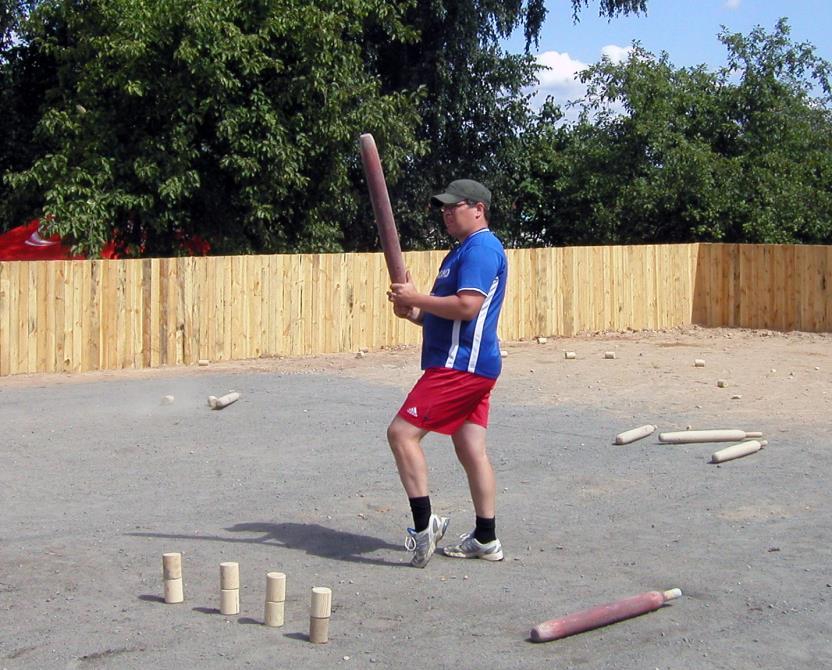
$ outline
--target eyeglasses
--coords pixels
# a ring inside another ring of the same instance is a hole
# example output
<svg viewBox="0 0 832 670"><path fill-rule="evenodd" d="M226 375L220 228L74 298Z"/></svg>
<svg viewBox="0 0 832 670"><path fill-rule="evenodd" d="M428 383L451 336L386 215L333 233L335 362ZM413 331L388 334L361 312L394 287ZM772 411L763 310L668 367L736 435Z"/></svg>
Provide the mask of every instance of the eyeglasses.
<svg viewBox="0 0 832 670"><path fill-rule="evenodd" d="M454 204L444 205L440 207L440 210L443 214L456 211L459 208L463 206L472 206L477 204L473 202L468 200L464 200Z"/></svg>

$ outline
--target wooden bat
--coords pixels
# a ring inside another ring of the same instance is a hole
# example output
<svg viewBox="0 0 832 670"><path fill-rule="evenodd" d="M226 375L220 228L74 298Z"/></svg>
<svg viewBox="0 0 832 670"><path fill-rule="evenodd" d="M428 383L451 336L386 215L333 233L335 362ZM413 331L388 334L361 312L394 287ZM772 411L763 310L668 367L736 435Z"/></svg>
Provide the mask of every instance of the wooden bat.
<svg viewBox="0 0 832 670"><path fill-rule="evenodd" d="M762 436L762 432L749 432L733 429L725 430L697 430L659 433L659 441L665 443L689 443L712 442L735 441L751 438L757 438Z"/></svg>
<svg viewBox="0 0 832 670"><path fill-rule="evenodd" d="M766 440L752 440L743 442L725 448L714 453L711 457L711 463L720 463L754 453L758 451L768 444Z"/></svg>
<svg viewBox="0 0 832 670"><path fill-rule="evenodd" d="M630 618L658 609L667 601L680 597L682 594L680 589L673 589L663 592L655 591L647 592L614 602L573 613L561 618L553 619L539 624L530 631L530 639L535 642L544 642L558 639Z"/></svg>
<svg viewBox="0 0 832 670"><path fill-rule="evenodd" d="M393 283L404 283L406 279L406 270L401 251L399 238L395 223L384 176L376 145L373 136L368 133L360 135L360 150L365 175L369 189L371 201L390 279Z"/></svg>

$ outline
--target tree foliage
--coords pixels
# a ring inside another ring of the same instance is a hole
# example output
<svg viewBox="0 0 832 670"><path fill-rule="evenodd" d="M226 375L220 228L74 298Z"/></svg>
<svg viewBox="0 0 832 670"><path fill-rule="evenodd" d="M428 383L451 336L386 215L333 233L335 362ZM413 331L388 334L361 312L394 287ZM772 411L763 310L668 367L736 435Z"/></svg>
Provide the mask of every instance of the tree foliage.
<svg viewBox="0 0 832 670"><path fill-rule="evenodd" d="M274 0L144 0L88 0L82 3L61 0L39 6L31 25L31 47L55 61L59 78L38 124L36 137L44 151L29 169L6 177L13 186L39 188L44 196L44 212L54 217L53 229L73 237L83 250L95 252L114 233L135 244L135 253L171 253L176 235L200 233L219 251L304 251L340 249L342 220L356 215L358 195L351 187L356 169L356 141L359 130L372 131L387 146L386 167L395 176L404 157L418 155L414 96L407 92L380 93L377 81L365 71L360 40L368 22L391 41L415 39L400 19L398 6L374 0L332 0L307 4Z"/></svg>
<svg viewBox="0 0 832 670"><path fill-rule="evenodd" d="M479 176L499 188L516 160L522 134L533 115L522 92L536 69L530 55L507 55L499 47L499 39L522 27L529 44L535 42L546 12L543 0L411 0L393 3L380 0L230 0L51 0L20 2L38 5L22 31L14 77L27 68L40 77L29 77L29 126L19 126L27 138L2 136L16 159L0 164L5 176L0 197L0 213L13 222L26 207L48 214L54 231L75 238L78 248L94 253L112 235L132 243L133 253L170 253L177 234L202 234L217 251L298 251L378 248L356 147L358 134L371 131L377 139L405 245L411 248L445 243L426 222L428 195L459 175ZM628 0L603 0L600 11L613 15L643 6ZM4 94L20 99L13 85L4 83ZM587 1L571 0L576 14Z"/></svg>
<svg viewBox="0 0 832 670"><path fill-rule="evenodd" d="M527 174L518 188L521 214L516 225L531 244L587 244L702 241L832 243L832 115L829 108L829 65L815 56L810 45L792 43L786 20L780 20L771 34L758 27L747 36L723 32L719 37L729 51L726 67L711 73L703 67L674 69L666 53L657 57L636 45L627 61L619 64L604 59L583 73L589 91L579 123L557 129L544 119L527 138Z"/></svg>

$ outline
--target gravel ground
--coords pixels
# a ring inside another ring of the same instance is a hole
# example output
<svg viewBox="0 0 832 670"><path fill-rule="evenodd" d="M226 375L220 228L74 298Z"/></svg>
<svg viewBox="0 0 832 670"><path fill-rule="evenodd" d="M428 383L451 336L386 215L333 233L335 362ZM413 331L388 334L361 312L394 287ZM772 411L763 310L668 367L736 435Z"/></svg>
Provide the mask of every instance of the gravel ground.
<svg viewBox="0 0 832 670"><path fill-rule="evenodd" d="M423 571L409 567L403 541L410 514L383 434L418 371L416 350L226 364L194 369L19 377L0 379L0 488L0 668L482 668L754 668L832 667L832 530L829 336L696 330L597 336L506 345L509 355L491 407L490 450L498 478L498 531L507 555L502 563L454 560L437 555ZM558 641L538 645L527 640L530 628L541 621L642 592L677 587L685 596L650 614ZM612 446L613 435L646 422L665 430L704 427L762 430L770 445L755 455L717 466L706 461L719 444L662 445L654 435L627 446ZM446 437L426 439L434 508L451 519L450 537L467 531L473 522L464 476ZM328 645L307 641L311 587L331 586L334 603ZM287 573L286 623L281 629L262 626L266 571ZM168 606L162 599L161 554L182 551L186 602ZM219 614L219 562L241 563L241 615ZM242 399L221 411L209 410L206 398L234 389ZM562 350L577 350L579 359L565 362ZM706 358L705 369L693 368L693 358ZM716 389L717 376L728 380L726 389ZM603 360L603 352L613 349L617 360Z"/></svg>

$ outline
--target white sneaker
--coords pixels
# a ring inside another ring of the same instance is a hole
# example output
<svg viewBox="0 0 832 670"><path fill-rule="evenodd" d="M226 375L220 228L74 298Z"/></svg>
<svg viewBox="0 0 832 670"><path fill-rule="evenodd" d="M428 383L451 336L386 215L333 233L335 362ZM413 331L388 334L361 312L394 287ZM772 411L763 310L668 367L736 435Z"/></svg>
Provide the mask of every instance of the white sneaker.
<svg viewBox="0 0 832 670"><path fill-rule="evenodd" d="M409 551L415 552L410 564L415 567L424 568L427 564L435 551L437 542L441 540L445 533L449 524L449 519L431 513L427 529L417 533L412 527L407 529L408 536L405 541L405 548Z"/></svg>
<svg viewBox="0 0 832 670"><path fill-rule="evenodd" d="M483 544L477 541L474 535L474 530L460 536L460 540L459 544L442 548L442 553L446 556L458 558L479 558L490 561L499 561L503 559L503 552L499 539Z"/></svg>

